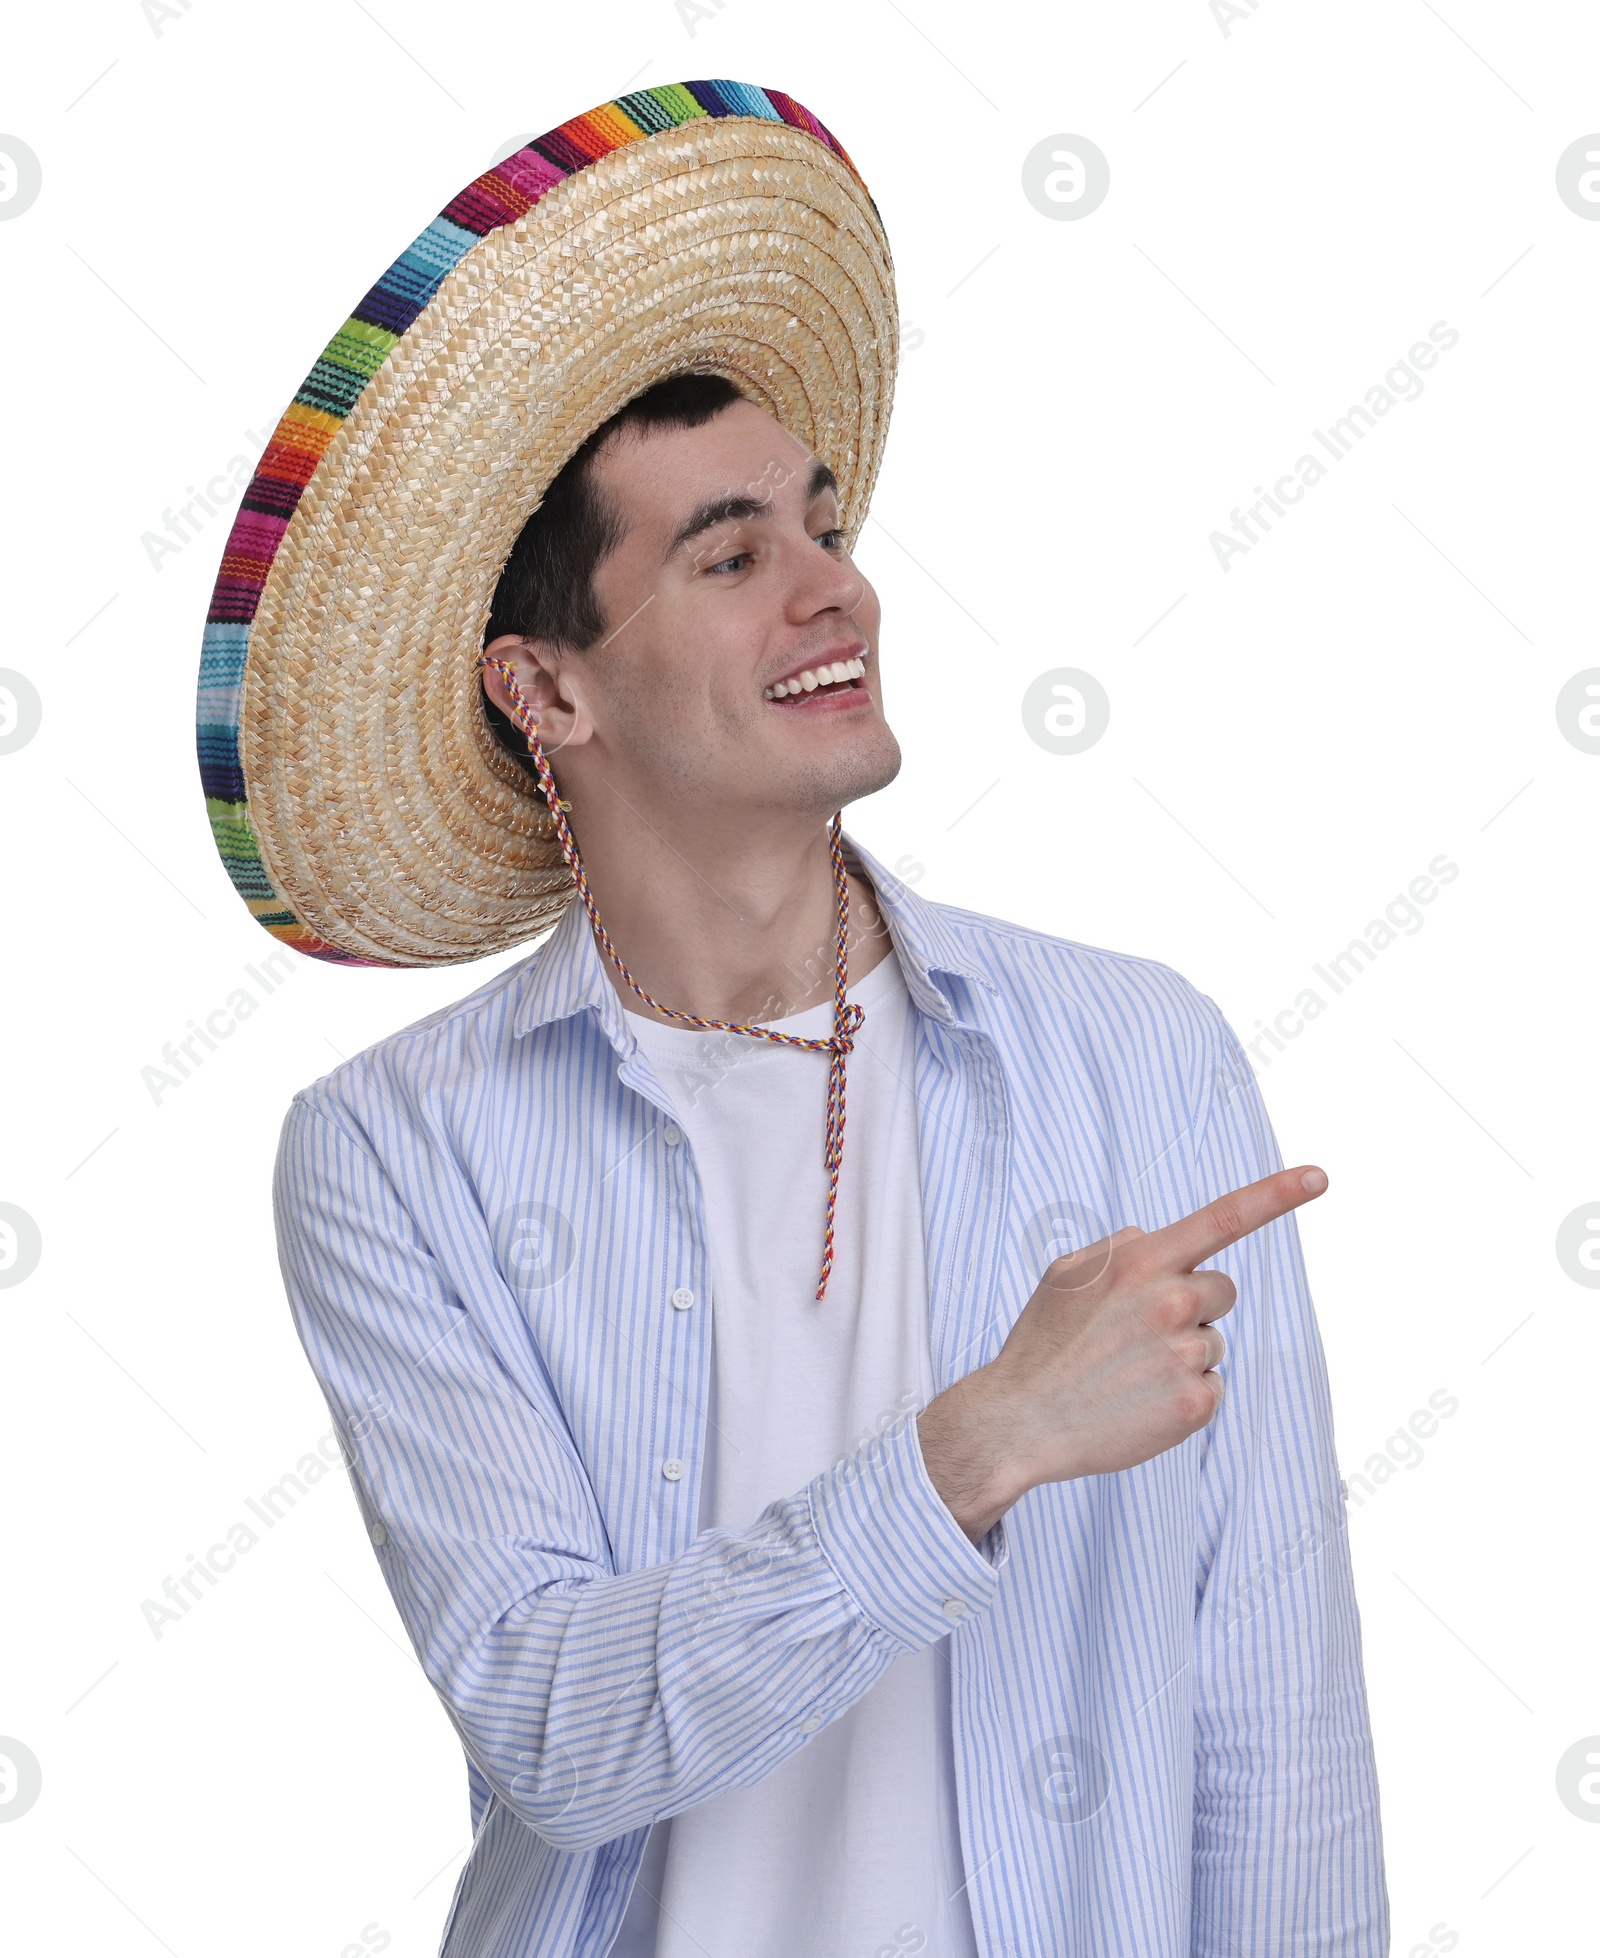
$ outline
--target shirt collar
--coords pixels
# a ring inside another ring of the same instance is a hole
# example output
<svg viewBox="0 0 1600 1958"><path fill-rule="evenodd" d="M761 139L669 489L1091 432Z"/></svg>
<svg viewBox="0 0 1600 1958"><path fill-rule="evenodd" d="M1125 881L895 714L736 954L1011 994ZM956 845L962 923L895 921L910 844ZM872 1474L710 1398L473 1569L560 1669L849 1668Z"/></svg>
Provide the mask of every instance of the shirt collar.
<svg viewBox="0 0 1600 1958"><path fill-rule="evenodd" d="M950 989L937 983L934 975L975 981L997 997L1000 989L981 960L973 935L963 930L953 909L917 895L901 877L879 862L846 832L842 835L847 864L872 886L898 955L911 997L919 1010L949 1025L959 1018Z"/></svg>
<svg viewBox="0 0 1600 1958"><path fill-rule="evenodd" d="M959 1018L949 989L938 984L934 975L972 980L997 994L999 990L949 908L921 897L844 831L842 838L847 865L871 885L889 928L911 998L919 1010L949 1025ZM595 1010L611 1044L626 1053L634 1044L628 1014L606 972L604 958L582 904L573 899L548 938L525 965L512 1030L518 1036L586 1010Z"/></svg>

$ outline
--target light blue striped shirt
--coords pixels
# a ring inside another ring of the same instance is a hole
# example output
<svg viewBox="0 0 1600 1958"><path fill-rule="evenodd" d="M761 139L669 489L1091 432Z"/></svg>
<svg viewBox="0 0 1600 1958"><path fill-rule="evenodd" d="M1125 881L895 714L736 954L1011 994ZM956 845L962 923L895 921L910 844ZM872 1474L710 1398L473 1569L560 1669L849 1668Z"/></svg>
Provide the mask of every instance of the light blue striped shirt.
<svg viewBox="0 0 1600 1958"><path fill-rule="evenodd" d="M1292 1213L1211 1260L1235 1279L1222 1407L1207 1428L1137 1468L1032 1489L974 1549L929 1482L910 1412L745 1530L696 1530L711 1351L711 1313L673 1308L674 1290L713 1295L703 1204L692 1157L576 904L535 952L468 997L377 1044L293 1098L274 1187L281 1260L297 1329L347 1444L352 1483L391 1595L466 1752L473 1839L440 1946L442 1958L600 1958L617 1933L651 1822L763 1777L866 1692L900 1653L948 1638L955 1770L971 1917L984 1958L1381 1958L1390 1944L1379 1803L1324 1357ZM876 890L914 1005L931 1344L939 1391L994 1356L1051 1258L1132 1222L1151 1230L1283 1165L1246 1056L1215 1002L1168 968L921 899L847 837L847 855Z"/></svg>

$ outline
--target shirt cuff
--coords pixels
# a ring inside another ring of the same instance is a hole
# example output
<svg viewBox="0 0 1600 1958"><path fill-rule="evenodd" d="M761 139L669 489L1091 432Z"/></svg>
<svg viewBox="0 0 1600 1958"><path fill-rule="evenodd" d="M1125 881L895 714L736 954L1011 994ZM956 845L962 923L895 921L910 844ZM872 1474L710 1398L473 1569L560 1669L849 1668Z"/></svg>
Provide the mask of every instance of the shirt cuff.
<svg viewBox="0 0 1600 1958"><path fill-rule="evenodd" d="M812 1522L825 1557L866 1617L901 1644L912 1649L928 1645L992 1605L1009 1551L999 1522L974 1547L927 1476L915 1412L906 1415L809 1483L808 1493Z"/></svg>

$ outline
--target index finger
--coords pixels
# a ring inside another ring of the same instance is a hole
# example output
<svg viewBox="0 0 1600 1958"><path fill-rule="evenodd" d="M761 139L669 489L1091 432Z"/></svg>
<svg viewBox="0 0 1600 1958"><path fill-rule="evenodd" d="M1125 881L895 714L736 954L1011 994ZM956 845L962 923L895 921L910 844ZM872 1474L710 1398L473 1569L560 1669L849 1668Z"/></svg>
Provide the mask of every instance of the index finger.
<svg viewBox="0 0 1600 1958"><path fill-rule="evenodd" d="M1277 1172L1218 1198L1193 1213L1143 1236L1136 1247L1141 1255L1148 1251L1164 1269L1185 1272L1280 1216L1321 1194L1329 1186L1325 1172L1311 1164Z"/></svg>

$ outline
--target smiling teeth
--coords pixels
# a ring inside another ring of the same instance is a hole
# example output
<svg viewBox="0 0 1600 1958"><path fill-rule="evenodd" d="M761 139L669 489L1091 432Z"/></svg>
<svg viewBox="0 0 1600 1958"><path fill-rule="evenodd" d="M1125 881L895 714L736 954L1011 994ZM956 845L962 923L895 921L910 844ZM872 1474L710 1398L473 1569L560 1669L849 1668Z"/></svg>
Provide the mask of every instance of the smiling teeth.
<svg viewBox="0 0 1600 1958"><path fill-rule="evenodd" d="M805 671L786 682L781 682L764 690L764 698L772 700L803 692L811 692L822 686L837 684L864 677L865 663L858 657Z"/></svg>

